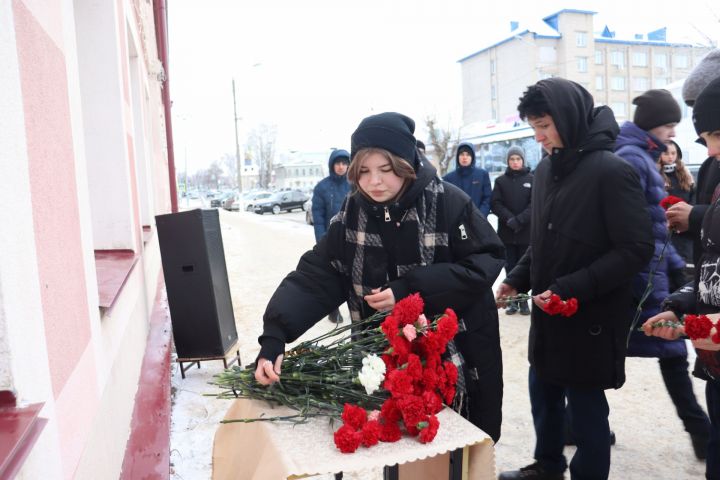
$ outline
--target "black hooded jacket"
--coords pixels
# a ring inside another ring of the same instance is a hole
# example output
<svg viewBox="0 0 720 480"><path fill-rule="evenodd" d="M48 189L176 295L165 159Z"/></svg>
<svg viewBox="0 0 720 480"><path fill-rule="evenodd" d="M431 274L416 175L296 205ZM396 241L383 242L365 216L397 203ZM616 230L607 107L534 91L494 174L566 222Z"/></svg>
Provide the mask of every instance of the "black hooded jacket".
<svg viewBox="0 0 720 480"><path fill-rule="evenodd" d="M491 210L498 218L498 234L505 245L528 245L530 236L530 210L533 175L527 167L516 171L508 167L505 173L497 178L493 188L491 200Z"/></svg>
<svg viewBox="0 0 720 480"><path fill-rule="evenodd" d="M572 317L550 316L533 305L529 343L529 362L545 381L567 386L595 388L619 388L625 381L624 366L627 337L635 305L630 286L631 279L651 260L654 249L651 226L639 181L633 168L611 152L619 129L611 110L606 107L593 108L592 96L578 84L558 77L537 82L550 106L550 113L564 145L542 159L535 172L531 206L531 232L530 247L504 282L521 291L532 290L535 295L550 289L564 299L577 298L580 309Z"/></svg>

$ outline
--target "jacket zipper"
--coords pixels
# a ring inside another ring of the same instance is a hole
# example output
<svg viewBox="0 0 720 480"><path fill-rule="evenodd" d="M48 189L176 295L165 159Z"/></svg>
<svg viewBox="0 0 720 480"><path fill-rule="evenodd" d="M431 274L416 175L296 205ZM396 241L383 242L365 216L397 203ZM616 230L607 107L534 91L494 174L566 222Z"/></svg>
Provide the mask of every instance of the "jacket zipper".
<svg viewBox="0 0 720 480"><path fill-rule="evenodd" d="M386 222L390 222L391 220L391 218L389 210L387 206L385 206L384 209L384 221Z"/></svg>
<svg viewBox="0 0 720 480"><path fill-rule="evenodd" d="M463 224L460 224L459 227L460 232L460 236L462 240L466 240L468 238L465 227Z"/></svg>

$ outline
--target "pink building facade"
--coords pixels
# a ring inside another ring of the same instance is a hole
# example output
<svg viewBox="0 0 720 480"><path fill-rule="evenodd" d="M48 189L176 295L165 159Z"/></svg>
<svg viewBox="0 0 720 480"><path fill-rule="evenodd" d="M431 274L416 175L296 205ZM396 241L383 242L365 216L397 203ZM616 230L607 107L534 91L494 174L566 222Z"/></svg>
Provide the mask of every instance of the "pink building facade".
<svg viewBox="0 0 720 480"><path fill-rule="evenodd" d="M166 69L164 2L147 0L0 0L0 171L3 180L0 189L0 393L0 478L38 479L101 478L168 478L169 351L171 342L154 216L173 211L175 190L171 140L166 133L169 96Z"/></svg>

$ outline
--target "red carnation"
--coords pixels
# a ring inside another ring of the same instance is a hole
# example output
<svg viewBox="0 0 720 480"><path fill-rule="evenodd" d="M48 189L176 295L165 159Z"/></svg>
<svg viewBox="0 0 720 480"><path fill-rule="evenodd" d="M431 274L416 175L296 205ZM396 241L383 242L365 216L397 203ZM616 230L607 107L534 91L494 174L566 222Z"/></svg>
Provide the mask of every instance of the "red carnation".
<svg viewBox="0 0 720 480"><path fill-rule="evenodd" d="M456 393L456 388L453 386L444 386L441 388L441 392L444 400L447 405L451 405L453 403Z"/></svg>
<svg viewBox="0 0 720 480"><path fill-rule="evenodd" d="M446 315L441 318L438 322L436 330L441 337L446 343L450 341L454 337L458 330L458 326L457 319Z"/></svg>
<svg viewBox="0 0 720 480"><path fill-rule="evenodd" d="M399 327L397 318L392 315L390 315L385 318L381 325L381 328L387 339L391 342L394 338L398 336L399 332Z"/></svg>
<svg viewBox="0 0 720 480"><path fill-rule="evenodd" d="M424 302L419 293L414 293L404 298L396 303L392 311L392 315L398 318L398 322L401 327L407 324L413 324L423 312L424 306Z"/></svg>
<svg viewBox="0 0 720 480"><path fill-rule="evenodd" d="M350 426L355 430L359 430L366 423L367 419L367 412L362 408L358 406L346 403L344 405L343 412L341 417L344 423Z"/></svg>
<svg viewBox="0 0 720 480"><path fill-rule="evenodd" d="M684 320L684 329L687 336L692 340L703 339L709 337L713 323L706 315L685 315Z"/></svg>
<svg viewBox="0 0 720 480"><path fill-rule="evenodd" d="M398 370L396 369L387 374L384 381L383 388L391 393L393 397L411 394L413 393L413 382L412 377L408 374L407 370Z"/></svg>
<svg viewBox="0 0 720 480"><path fill-rule="evenodd" d="M562 316L569 317L573 315L577 312L578 308L578 302L576 298L571 298L566 301L565 302L565 308L563 312L561 312Z"/></svg>
<svg viewBox="0 0 720 480"><path fill-rule="evenodd" d="M422 378L423 370L422 363L419 356L415 354L410 354L408 357L408 361L406 370L409 376L414 380L419 380Z"/></svg>
<svg viewBox="0 0 720 480"><path fill-rule="evenodd" d="M560 297L560 296L556 294L552 294L549 299L547 303L543 306L543 310L550 315L555 315L559 314L564 311L565 307L564 303Z"/></svg>
<svg viewBox="0 0 720 480"><path fill-rule="evenodd" d="M446 375L447 381L450 385L455 386L457 382L458 376L458 370L456 365L450 361L444 361L443 364L444 370Z"/></svg>
<svg viewBox="0 0 720 480"><path fill-rule="evenodd" d="M361 441L363 446L368 447L372 446L378 443L381 436L382 427L378 421L369 421L363 425L361 432Z"/></svg>
<svg viewBox="0 0 720 480"><path fill-rule="evenodd" d="M348 425L342 425L334 434L334 441L337 448L343 453L352 453L358 449L362 439L362 434Z"/></svg>
<svg viewBox="0 0 720 480"><path fill-rule="evenodd" d="M414 426L425 419L425 407L422 398L414 395L406 395L398 400L398 407L400 408L405 426Z"/></svg>
<svg viewBox="0 0 720 480"><path fill-rule="evenodd" d="M671 206L675 204L680 202L684 202L685 201L681 198L677 197L678 196L669 195L662 199L659 203L659 204L662 208L666 210Z"/></svg>
<svg viewBox="0 0 720 480"><path fill-rule="evenodd" d="M394 399L387 399L381 407L381 417L385 423L397 423L401 418L401 413Z"/></svg>
<svg viewBox="0 0 720 480"><path fill-rule="evenodd" d="M439 421L435 415L430 415L426 422L422 422L417 426L420 428L419 441L422 443L428 443L432 441L435 437L439 428Z"/></svg>
<svg viewBox="0 0 720 480"><path fill-rule="evenodd" d="M384 442L394 442L398 441L402 437L402 433L399 426L396 422L387 422L381 425L380 440Z"/></svg>
<svg viewBox="0 0 720 480"><path fill-rule="evenodd" d="M422 376L422 381L423 385L426 390L434 390L438 384L439 378L434 368L428 368L423 369Z"/></svg>
<svg viewBox="0 0 720 480"><path fill-rule="evenodd" d="M424 391L422 395L422 399L425 405L425 412L430 415L435 414L441 411L443 407L442 400L437 394L431 391Z"/></svg>

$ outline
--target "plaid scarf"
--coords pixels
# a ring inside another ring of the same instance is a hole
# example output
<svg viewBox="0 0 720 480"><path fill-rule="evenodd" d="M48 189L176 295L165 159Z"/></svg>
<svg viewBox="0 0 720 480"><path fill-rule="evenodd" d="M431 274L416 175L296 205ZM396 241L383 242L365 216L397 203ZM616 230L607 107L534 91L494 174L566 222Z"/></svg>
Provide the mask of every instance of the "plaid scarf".
<svg viewBox="0 0 720 480"><path fill-rule="evenodd" d="M390 215L390 221L400 223L394 250L396 274L398 278L418 267L430 265L438 261L450 261L448 226L445 216L444 188L441 180L434 177L422 188L410 189L399 203L388 206L372 205L358 194L349 196L340 212L331 221L330 230L343 232L343 248L339 258L331 262L334 268L350 279L348 305L352 321L357 322L363 318L363 297L373 289L386 285L390 279L388 273L389 263L388 254L384 248L380 230L381 222L386 221L386 215ZM457 392L454 407L459 411L467 407L464 403L466 392L464 375L458 375ZM448 345L446 356L463 372L465 363L453 340ZM465 331L464 324L460 321L460 331Z"/></svg>

